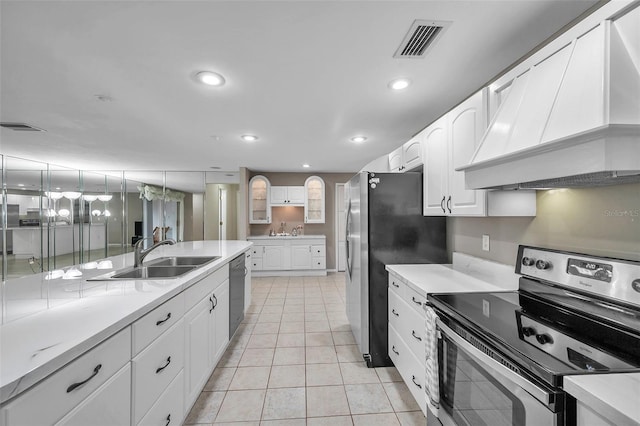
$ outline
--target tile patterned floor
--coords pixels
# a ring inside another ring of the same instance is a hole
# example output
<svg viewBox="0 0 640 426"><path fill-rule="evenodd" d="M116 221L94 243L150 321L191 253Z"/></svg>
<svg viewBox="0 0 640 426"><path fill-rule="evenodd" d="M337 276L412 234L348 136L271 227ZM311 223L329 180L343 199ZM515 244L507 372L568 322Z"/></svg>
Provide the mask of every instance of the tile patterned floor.
<svg viewBox="0 0 640 426"><path fill-rule="evenodd" d="M186 425L247 425L310 426L375 425L394 426L426 425L426 420L395 367L368 369L360 356L349 326L345 311L344 274L330 274L326 277L289 277L253 278L252 303L244 320L185 421Z"/></svg>

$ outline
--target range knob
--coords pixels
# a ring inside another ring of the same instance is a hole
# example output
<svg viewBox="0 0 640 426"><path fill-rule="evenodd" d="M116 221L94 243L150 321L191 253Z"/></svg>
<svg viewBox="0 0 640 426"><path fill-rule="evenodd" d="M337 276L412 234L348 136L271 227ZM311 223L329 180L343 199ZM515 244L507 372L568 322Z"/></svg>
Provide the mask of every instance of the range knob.
<svg viewBox="0 0 640 426"><path fill-rule="evenodd" d="M536 340L542 345L553 342L553 340L550 335L546 334L537 334L536 336Z"/></svg>
<svg viewBox="0 0 640 426"><path fill-rule="evenodd" d="M536 332L534 328L530 327L522 327L522 334L527 337L529 337L536 334Z"/></svg>
<svg viewBox="0 0 640 426"><path fill-rule="evenodd" d="M536 260L528 257L523 257L522 260L522 264L525 266L530 266L534 265L535 261Z"/></svg>
<svg viewBox="0 0 640 426"><path fill-rule="evenodd" d="M551 269L552 265L551 262L550 262L543 260L537 260L535 264L536 268L540 270L542 270Z"/></svg>

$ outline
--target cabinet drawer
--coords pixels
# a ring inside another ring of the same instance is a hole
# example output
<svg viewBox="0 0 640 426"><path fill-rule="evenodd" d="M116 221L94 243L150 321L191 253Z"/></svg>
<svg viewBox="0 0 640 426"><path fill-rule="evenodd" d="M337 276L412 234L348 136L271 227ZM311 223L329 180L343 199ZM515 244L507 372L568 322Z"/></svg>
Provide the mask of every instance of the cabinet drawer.
<svg viewBox="0 0 640 426"><path fill-rule="evenodd" d="M132 325L133 349L133 355L136 355L161 334L182 318L184 314L184 299L183 292L155 309L138 320Z"/></svg>
<svg viewBox="0 0 640 426"><path fill-rule="evenodd" d="M183 418L183 400L184 378L184 372L182 369L177 376L176 376L156 402L138 424L139 425L159 426L170 425L181 425Z"/></svg>
<svg viewBox="0 0 640 426"><path fill-rule="evenodd" d="M133 375L133 423L137 424L175 377L184 367L184 323L182 319L132 360Z"/></svg>
<svg viewBox="0 0 640 426"><path fill-rule="evenodd" d="M31 425L54 424L103 384L127 363L131 356L131 328L127 327L104 342L87 352L47 378L2 408L1 416L5 416L7 426L18 425Z"/></svg>
<svg viewBox="0 0 640 426"><path fill-rule="evenodd" d="M426 413L426 397L425 386L426 372L424 362L420 363L417 359L411 352L406 344L394 328L390 325L389 330L389 355L410 391L424 413Z"/></svg>
<svg viewBox="0 0 640 426"><path fill-rule="evenodd" d="M188 311L228 278L228 267L222 267L203 278L183 292L184 294L184 312Z"/></svg>
<svg viewBox="0 0 640 426"><path fill-rule="evenodd" d="M313 245L311 246L312 256L322 257L326 257L326 250L325 245Z"/></svg>
<svg viewBox="0 0 640 426"><path fill-rule="evenodd" d="M253 258L262 258L263 256L264 247L262 246L260 246L254 245L251 250L251 254Z"/></svg>
<svg viewBox="0 0 640 426"><path fill-rule="evenodd" d="M263 259L261 258L253 258L252 262L251 263L251 269L254 270L262 270L263 268Z"/></svg>
<svg viewBox="0 0 640 426"><path fill-rule="evenodd" d="M389 275L388 282L388 287L389 289L394 291L400 298L404 299L405 297L405 292L406 284L399 279L396 275L390 273Z"/></svg>
<svg viewBox="0 0 640 426"><path fill-rule="evenodd" d="M396 329L409 348L417 359L426 360L425 347L425 341L426 327L425 323L426 319L426 315L422 315L410 308L406 307L406 303L402 302L405 307L403 312L402 312L400 324Z"/></svg>
<svg viewBox="0 0 640 426"><path fill-rule="evenodd" d="M104 384L94 392L72 411L63 418L56 426L101 426L124 425L129 424L130 418L131 388L131 365L128 363Z"/></svg>
<svg viewBox="0 0 640 426"><path fill-rule="evenodd" d="M425 315L424 307L426 303L426 296L420 294L408 286L405 285L405 299L408 305L410 305L415 311L421 315Z"/></svg>
<svg viewBox="0 0 640 426"><path fill-rule="evenodd" d="M388 289L388 320L391 325L397 330L399 330L402 324L401 323L402 318L405 316L405 312L403 312L403 308L405 304L399 297L392 289Z"/></svg>
<svg viewBox="0 0 640 426"><path fill-rule="evenodd" d="M312 260L312 269L326 269L326 258L324 257L313 257Z"/></svg>

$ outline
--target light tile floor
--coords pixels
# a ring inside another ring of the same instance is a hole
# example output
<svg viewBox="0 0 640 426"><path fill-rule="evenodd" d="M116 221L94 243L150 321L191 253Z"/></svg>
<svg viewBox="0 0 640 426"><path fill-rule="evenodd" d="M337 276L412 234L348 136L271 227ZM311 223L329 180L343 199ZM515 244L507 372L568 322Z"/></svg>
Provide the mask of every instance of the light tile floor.
<svg viewBox="0 0 640 426"><path fill-rule="evenodd" d="M231 424L236 425L320 426L365 425L426 425L426 420L403 381L394 367L368 369L357 348L346 317L344 274L339 273L321 277L285 277L253 278L252 303L244 320L185 421L187 425Z"/></svg>

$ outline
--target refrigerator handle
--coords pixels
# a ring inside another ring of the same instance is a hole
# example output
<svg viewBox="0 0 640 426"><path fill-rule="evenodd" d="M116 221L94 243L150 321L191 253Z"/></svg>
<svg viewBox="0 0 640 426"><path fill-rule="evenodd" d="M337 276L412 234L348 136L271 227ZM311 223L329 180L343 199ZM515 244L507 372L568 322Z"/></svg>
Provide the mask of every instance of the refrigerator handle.
<svg viewBox="0 0 640 426"><path fill-rule="evenodd" d="M350 242L349 244L350 237L350 233L351 211L351 200L349 200L346 215L345 225L346 225L345 235L346 247L346 254L347 272L350 278L351 277L352 271L352 263L350 253Z"/></svg>

